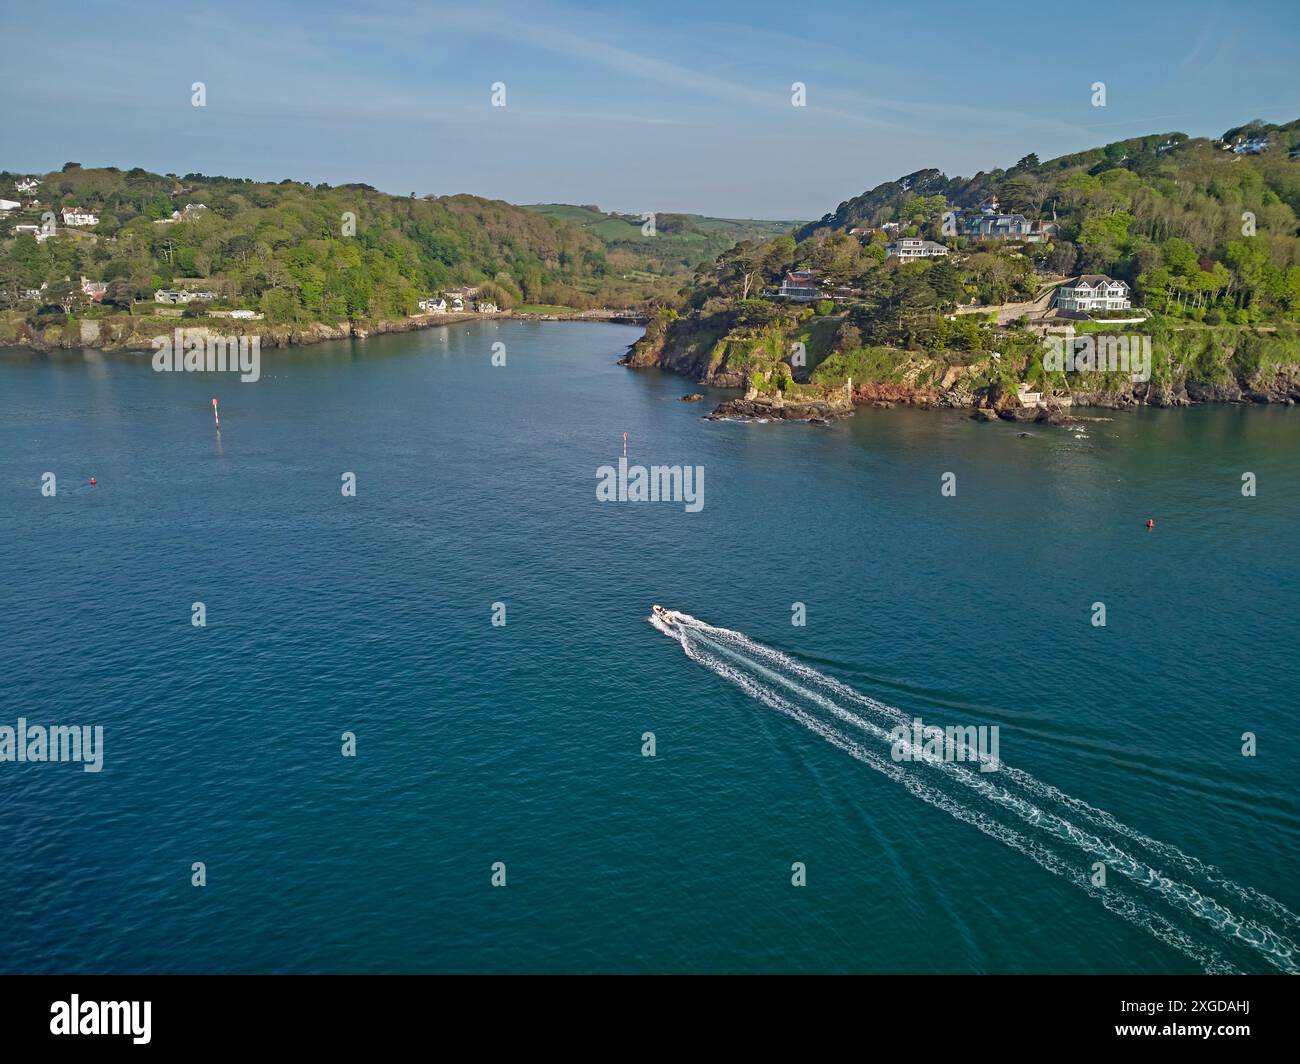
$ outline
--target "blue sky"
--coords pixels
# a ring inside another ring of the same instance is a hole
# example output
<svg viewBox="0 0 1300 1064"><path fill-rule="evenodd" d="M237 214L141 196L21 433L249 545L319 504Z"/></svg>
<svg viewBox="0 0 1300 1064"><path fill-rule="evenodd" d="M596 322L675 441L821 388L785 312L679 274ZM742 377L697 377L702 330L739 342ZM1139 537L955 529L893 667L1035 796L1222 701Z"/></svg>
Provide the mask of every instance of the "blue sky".
<svg viewBox="0 0 1300 1064"><path fill-rule="evenodd" d="M1300 117L1300 3L1259 2L1246 9L1215 3L966 4L705 2L605 3L420 3L389 0L302 3L187 0L63 3L58 10L4 0L5 56L0 78L4 110L0 168L44 172L65 162L331 183L362 181L396 194L467 192L519 202L596 203L607 209L697 212L736 217L814 218L872 185L928 165L963 175L1011 164L1031 150L1044 158L1134 135L1175 130L1210 136L1255 117L1280 122ZM207 107L190 106L194 81L206 83ZM791 84L807 85L807 107L791 106ZM506 107L491 107L492 83L506 84ZM1106 84L1106 107L1093 107L1091 85Z"/></svg>

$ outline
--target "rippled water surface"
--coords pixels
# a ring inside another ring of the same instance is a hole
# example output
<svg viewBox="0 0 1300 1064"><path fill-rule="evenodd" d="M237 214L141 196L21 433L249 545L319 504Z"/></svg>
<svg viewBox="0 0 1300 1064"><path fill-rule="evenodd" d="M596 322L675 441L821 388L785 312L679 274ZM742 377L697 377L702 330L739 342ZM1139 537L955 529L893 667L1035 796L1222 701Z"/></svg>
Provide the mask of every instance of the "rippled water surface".
<svg viewBox="0 0 1300 1064"><path fill-rule="evenodd" d="M830 427L705 422L685 380L614 365L635 331L601 324L484 323L264 355L262 381L151 372L147 357L0 352L0 723L103 725L105 767L0 762L0 969L11 971L670 971L1137 972L1288 969L1300 872L1296 691L1300 689L1300 420L1292 409L1231 407L1116 413L1076 431L977 424L956 413L872 409ZM895 761L874 728L916 717L935 724L998 726L1007 775ZM626 430L632 463L704 466L705 507L597 502L596 468L617 459ZM645 623L653 601L692 614L704 626L683 638ZM340 756L342 732L356 733L356 759ZM340 495L342 473L357 474L356 498ZM206 863L207 886L190 886L193 862ZM57 474L57 496L41 496L43 472ZM956 473L956 497L940 496L943 473ZM657 757L641 757L643 732L654 732ZM1241 756L1244 732L1256 735L1258 757ZM1245 471L1258 477L1257 497L1240 493ZM506 344L507 366L490 365L495 341ZM1107 865L1108 887L1092 886L1095 862ZM201 600L207 628L189 623Z"/></svg>

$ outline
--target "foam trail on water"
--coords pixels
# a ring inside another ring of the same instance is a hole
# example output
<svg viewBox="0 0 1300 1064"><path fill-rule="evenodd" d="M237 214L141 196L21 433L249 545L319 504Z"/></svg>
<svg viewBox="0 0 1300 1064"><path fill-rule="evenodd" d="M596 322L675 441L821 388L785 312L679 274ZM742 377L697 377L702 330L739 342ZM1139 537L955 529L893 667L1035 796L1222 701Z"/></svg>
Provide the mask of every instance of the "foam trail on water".
<svg viewBox="0 0 1300 1064"><path fill-rule="evenodd" d="M902 784L915 796L963 821L1023 854L1048 871L1066 878L1099 900L1109 910L1187 955L1208 972L1218 974L1240 974L1240 970L1231 965L1211 947L1197 942L1171 924L1163 917L1130 898L1095 888L1083 870L1069 866L1049 850L978 812L960 805L925 784L916 774L908 773L901 765L884 760L828 725L812 717L785 699L751 680L740 671L711 656L683 643L688 655L770 707L796 720L835 746L884 775Z"/></svg>
<svg viewBox="0 0 1300 1064"><path fill-rule="evenodd" d="M1112 815L1010 766L1001 765L1000 770L1007 778L1035 796L1061 805L1098 826L1125 837L1192 875L1202 877L1242 901L1260 907L1272 917L1294 928L1300 928L1300 918L1271 896L1235 882L1216 867L1187 854L1174 845L1153 839L1119 821ZM731 641L757 658L774 663L827 690L892 721L891 727L912 722L907 714L859 692L832 677L827 676L782 652L753 641L742 633L712 626L687 615L681 615L690 627L714 637Z"/></svg>
<svg viewBox="0 0 1300 1064"><path fill-rule="evenodd" d="M1219 870L1122 824L1108 813L999 762L998 781L956 762L922 758L909 741L902 744L918 759L900 762L867 748L851 732L889 750L899 741L889 730L912 722L901 709L879 702L777 650L760 644L733 630L717 628L680 612L669 625L652 616L649 621L660 631L679 642L686 654L766 705L794 719L840 749L906 787L911 793L1028 856L1043 868L1078 885L1106 907L1215 972L1240 970L1212 945L1196 939L1151 908L1151 903L1163 904L1197 918L1232 945L1251 949L1280 971L1299 972L1296 946L1264 923L1262 915L1238 916L1199 887L1180 881L1123 848L1136 844L1175 866L1180 874L1204 880L1287 924L1298 919L1277 900L1231 881ZM1141 899L1128 896L1113 887L1097 888L1081 867L1053 851L1047 842L1074 848L1126 877ZM1008 815L1017 819L1041 841L1006 823ZM809 706L831 715L833 722L809 712ZM1086 828L1066 818L1068 814L1087 822Z"/></svg>

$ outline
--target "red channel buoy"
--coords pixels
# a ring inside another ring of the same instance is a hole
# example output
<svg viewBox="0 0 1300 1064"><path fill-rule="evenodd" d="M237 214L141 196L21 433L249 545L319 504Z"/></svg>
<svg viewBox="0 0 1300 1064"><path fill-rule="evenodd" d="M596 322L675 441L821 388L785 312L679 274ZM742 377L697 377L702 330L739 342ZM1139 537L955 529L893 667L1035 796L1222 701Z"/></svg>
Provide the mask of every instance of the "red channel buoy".
<svg viewBox="0 0 1300 1064"><path fill-rule="evenodd" d="M96 486L97 481L95 480L97 479L92 476L90 479L90 485L92 486Z"/></svg>
<svg viewBox="0 0 1300 1064"><path fill-rule="evenodd" d="M1148 519L1146 526L1148 530L1152 530L1154 527L1154 519Z"/></svg>

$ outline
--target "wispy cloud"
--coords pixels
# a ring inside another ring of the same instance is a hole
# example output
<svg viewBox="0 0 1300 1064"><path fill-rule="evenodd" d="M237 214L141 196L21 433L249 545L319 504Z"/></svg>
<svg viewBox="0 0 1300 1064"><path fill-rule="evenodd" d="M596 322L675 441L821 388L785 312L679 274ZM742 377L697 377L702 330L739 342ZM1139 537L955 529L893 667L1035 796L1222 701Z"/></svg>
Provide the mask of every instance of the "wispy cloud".
<svg viewBox="0 0 1300 1064"><path fill-rule="evenodd" d="M97 0L64 0L68 20L95 28L93 48L11 47L0 72L8 112L24 116L21 137L11 135L4 162L40 169L73 158L168 169L367 182L401 190L467 190L520 201L566 200L812 218L877 182L929 165L954 174L1009 165L1029 150L1045 158L1125 136L1177 128L1201 136L1257 116L1276 119L1294 94L1292 58L1300 35L1293 8L1267 0L1269 33L1257 34L1202 0L1184 0L1177 21L1145 7L1127 11L1124 32L1084 20L1065 36L1006 31L1022 14L1010 0L990 0L977 19L959 0L935 0L923 10L830 0L797 10L766 0L693 5L693 0L663 0L635 11L585 0L490 0L470 6L427 0L316 0L308 15L290 0ZM7 12L6 41L40 42L48 32L47 16L34 4ZM1092 109L1087 86L1107 80L1111 106ZM208 108L189 107L191 82L208 84ZM509 107L489 106L494 81L507 82ZM807 107L791 107L791 83L807 85Z"/></svg>

